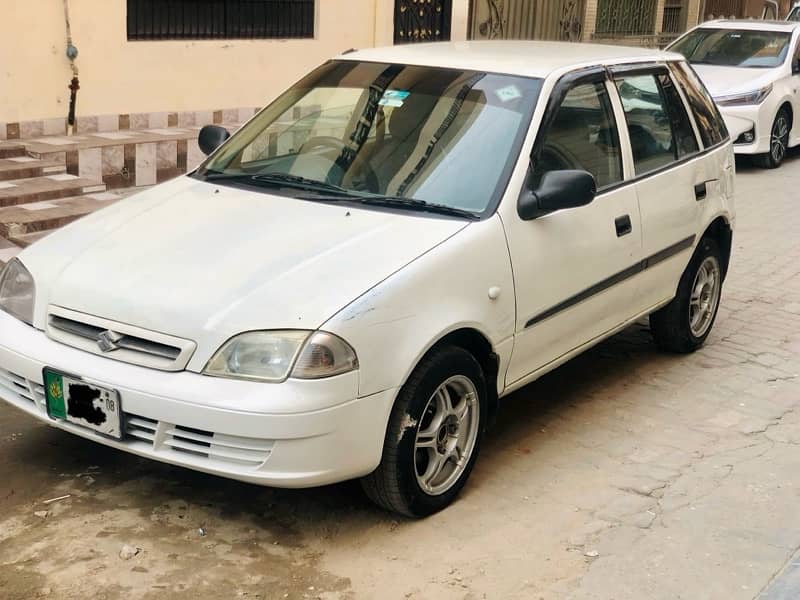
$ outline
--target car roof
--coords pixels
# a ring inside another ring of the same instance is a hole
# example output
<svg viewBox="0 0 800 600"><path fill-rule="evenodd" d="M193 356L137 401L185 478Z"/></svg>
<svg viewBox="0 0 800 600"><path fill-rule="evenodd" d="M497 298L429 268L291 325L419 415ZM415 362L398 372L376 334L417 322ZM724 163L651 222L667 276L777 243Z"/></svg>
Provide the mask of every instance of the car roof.
<svg viewBox="0 0 800 600"><path fill-rule="evenodd" d="M800 22L786 21L759 20L755 19L747 19L745 20L716 20L703 23L698 26L699 29L707 28L740 30L772 31L781 32L791 32L800 27Z"/></svg>
<svg viewBox="0 0 800 600"><path fill-rule="evenodd" d="M685 59L679 54L633 47L563 42L523 41L469 41L465 42L443 42L411 44L352 51L337 57L343 60L407 64L424 66L456 68L544 78L556 71L598 65L607 66L622 64Z"/></svg>

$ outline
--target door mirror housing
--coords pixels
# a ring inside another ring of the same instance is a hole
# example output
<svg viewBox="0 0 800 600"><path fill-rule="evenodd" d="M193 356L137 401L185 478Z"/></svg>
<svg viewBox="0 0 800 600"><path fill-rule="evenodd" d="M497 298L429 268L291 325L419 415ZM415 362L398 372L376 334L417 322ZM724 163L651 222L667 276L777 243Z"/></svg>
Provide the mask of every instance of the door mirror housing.
<svg viewBox="0 0 800 600"><path fill-rule="evenodd" d="M545 173L536 189L526 189L521 196L518 203L518 215L524 220L531 220L557 210L574 208L586 205L592 202L597 192L595 178L589 173L582 170L558 170Z"/></svg>
<svg viewBox="0 0 800 600"><path fill-rule="evenodd" d="M223 127L216 125L205 125L200 131L198 139L198 144L201 150L205 155L209 155L219 147L224 142L231 136L228 130Z"/></svg>

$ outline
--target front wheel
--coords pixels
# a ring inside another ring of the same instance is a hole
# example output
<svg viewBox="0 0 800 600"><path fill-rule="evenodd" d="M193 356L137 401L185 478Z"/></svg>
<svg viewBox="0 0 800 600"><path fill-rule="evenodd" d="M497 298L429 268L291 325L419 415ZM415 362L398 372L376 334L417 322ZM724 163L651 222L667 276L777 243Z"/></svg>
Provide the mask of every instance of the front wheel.
<svg viewBox="0 0 800 600"><path fill-rule="evenodd" d="M773 123L770 134L770 148L768 153L760 155L756 158L757 162L762 168L773 169L779 167L786 157L789 142L790 126L790 116L786 108L781 108L778 112Z"/></svg>
<svg viewBox="0 0 800 600"><path fill-rule="evenodd" d="M401 390L392 411L386 434L381 462L375 471L361 480L363 489L372 501L389 510L413 517L423 517L435 513L452 503L467 481L478 455L482 438L486 403L486 381L480 365L470 353L459 347L449 346L434 351L419 364Z"/></svg>
<svg viewBox="0 0 800 600"><path fill-rule="evenodd" d="M657 346L663 350L681 353L692 352L702 346L711 331L718 310L723 279L721 253L716 242L710 238L702 238L689 264L681 277L676 295L670 303L650 315L650 327Z"/></svg>

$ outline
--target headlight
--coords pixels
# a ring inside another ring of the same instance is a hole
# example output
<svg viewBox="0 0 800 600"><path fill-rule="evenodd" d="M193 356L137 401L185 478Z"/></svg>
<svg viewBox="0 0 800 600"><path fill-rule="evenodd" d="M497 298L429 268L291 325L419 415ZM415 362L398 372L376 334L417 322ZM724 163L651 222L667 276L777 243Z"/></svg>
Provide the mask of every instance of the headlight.
<svg viewBox="0 0 800 600"><path fill-rule="evenodd" d="M732 106L753 105L757 105L762 103L773 89L772 83L760 89L750 92L719 97L715 98L716 103L721 106Z"/></svg>
<svg viewBox="0 0 800 600"><path fill-rule="evenodd" d="M307 341L292 371L292 377L303 379L318 379L344 373L358 368L358 362L355 352L350 345L340 338L332 334L324 332L315 332Z"/></svg>
<svg viewBox="0 0 800 600"><path fill-rule="evenodd" d="M280 382L290 376L303 379L315 379L328 377L356 369L358 362L354 351L347 343L330 333L293 330L279 331L261 331L244 333L231 339L213 356L203 372L209 375L269 382Z"/></svg>
<svg viewBox="0 0 800 600"><path fill-rule="evenodd" d="M16 258L8 262L4 269L0 273L0 309L25 322L32 325L35 293L35 285L32 276L22 263Z"/></svg>

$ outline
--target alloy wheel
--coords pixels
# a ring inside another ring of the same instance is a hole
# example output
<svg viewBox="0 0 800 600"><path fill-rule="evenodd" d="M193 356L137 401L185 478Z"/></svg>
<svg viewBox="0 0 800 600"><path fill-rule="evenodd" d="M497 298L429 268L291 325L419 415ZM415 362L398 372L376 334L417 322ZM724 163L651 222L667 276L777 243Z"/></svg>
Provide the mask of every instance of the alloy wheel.
<svg viewBox="0 0 800 600"><path fill-rule="evenodd" d="M713 256L708 256L701 264L697 272L691 289L689 313L690 323L690 330L695 337L700 338L706 333L712 322L719 302L721 287L721 270L718 260Z"/></svg>
<svg viewBox="0 0 800 600"><path fill-rule="evenodd" d="M774 162L778 163L782 162L786 155L788 135L789 131L788 119L782 111L777 116L772 128L770 147L770 153Z"/></svg>
<svg viewBox="0 0 800 600"><path fill-rule="evenodd" d="M449 378L439 386L429 399L421 419L416 436L414 461L417 481L422 490L430 495L439 495L448 491L459 479L469 462L475 447L480 425L480 404L476 387L470 379L460 374Z"/></svg>

